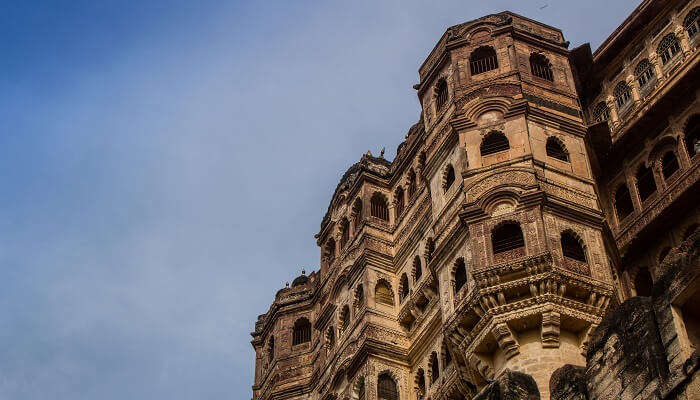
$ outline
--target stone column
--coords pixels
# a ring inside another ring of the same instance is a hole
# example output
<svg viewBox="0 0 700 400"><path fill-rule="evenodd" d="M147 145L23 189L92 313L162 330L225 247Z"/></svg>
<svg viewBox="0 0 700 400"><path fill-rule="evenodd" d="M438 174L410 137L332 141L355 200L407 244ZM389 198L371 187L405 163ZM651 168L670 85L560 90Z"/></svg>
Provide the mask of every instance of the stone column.
<svg viewBox="0 0 700 400"><path fill-rule="evenodd" d="M642 101L638 85L638 82L633 74L631 74L626 77L626 82L631 89L632 93L632 97L635 105L635 109L641 102Z"/></svg>
<svg viewBox="0 0 700 400"><path fill-rule="evenodd" d="M658 57L657 53L653 50L649 55L649 60L652 65L653 65L656 76L659 83L663 82L665 79Z"/></svg>

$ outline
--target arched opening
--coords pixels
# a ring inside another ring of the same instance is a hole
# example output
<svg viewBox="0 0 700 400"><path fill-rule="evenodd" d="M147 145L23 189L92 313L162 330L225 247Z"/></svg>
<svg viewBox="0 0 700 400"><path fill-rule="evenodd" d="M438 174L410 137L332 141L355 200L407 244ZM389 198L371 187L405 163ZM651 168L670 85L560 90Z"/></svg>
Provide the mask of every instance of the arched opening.
<svg viewBox="0 0 700 400"><path fill-rule="evenodd" d="M295 322L293 330L293 345L298 345L304 343L310 342L311 338L311 324L307 318L300 318Z"/></svg>
<svg viewBox="0 0 700 400"><path fill-rule="evenodd" d="M357 316L357 312L364 304L364 290L363 285L359 284L355 290L354 303L355 313Z"/></svg>
<svg viewBox="0 0 700 400"><path fill-rule="evenodd" d="M624 82L619 82L615 87L613 92L615 97L618 108L622 108L630 102L632 93L630 87Z"/></svg>
<svg viewBox="0 0 700 400"><path fill-rule="evenodd" d="M597 123L609 120L610 116L609 109L604 101L602 101L597 104L592 113L592 117L593 121Z"/></svg>
<svg viewBox="0 0 700 400"><path fill-rule="evenodd" d="M441 348L441 352L443 364L443 368L446 368L451 365L452 361L452 357L446 344L444 339Z"/></svg>
<svg viewBox="0 0 700 400"><path fill-rule="evenodd" d="M640 198L641 201L643 202L655 193L657 189L652 169L647 167L643 163L638 169L635 177Z"/></svg>
<svg viewBox="0 0 700 400"><path fill-rule="evenodd" d="M341 249L345 249L345 248L349 241L350 233L350 229L349 222L347 218L343 218L340 223L341 237L340 241L340 245Z"/></svg>
<svg viewBox="0 0 700 400"><path fill-rule="evenodd" d="M426 392L426 383L424 370L421 368L419 368L416 375L415 382L417 393L418 398L421 399L425 396Z"/></svg>
<svg viewBox="0 0 700 400"><path fill-rule="evenodd" d="M641 267L638 271L635 277L634 284L637 297L638 296L650 296L653 283L651 276L648 269L645 267Z"/></svg>
<svg viewBox="0 0 700 400"><path fill-rule="evenodd" d="M416 192L416 175L415 170L411 169L408 174L408 194L409 198L413 198Z"/></svg>
<svg viewBox="0 0 700 400"><path fill-rule="evenodd" d="M426 242L425 248L425 252L424 256L426 260L426 263L428 263L432 260L433 254L435 250L435 246L434 241L432 237L429 237Z"/></svg>
<svg viewBox="0 0 700 400"><path fill-rule="evenodd" d="M498 65L497 56L495 50L489 46L484 46L472 51L470 58L470 65L471 75L477 75L488 71L497 69Z"/></svg>
<svg viewBox="0 0 700 400"><path fill-rule="evenodd" d="M394 298L393 293L390 286L386 281L382 279L377 284L375 287L375 300L378 304L382 304L390 306L394 306Z"/></svg>
<svg viewBox="0 0 700 400"><path fill-rule="evenodd" d="M459 292L465 285L467 281L467 276L466 267L464 259L460 257L456 260L455 264L454 275L454 282L455 294Z"/></svg>
<svg viewBox="0 0 700 400"><path fill-rule="evenodd" d="M335 330L333 326L330 326L327 331L326 336L326 345L328 349L332 349L335 345Z"/></svg>
<svg viewBox="0 0 700 400"><path fill-rule="evenodd" d="M346 304L342 310L339 321L340 331L341 334L344 334L348 328L350 323L350 312L349 308Z"/></svg>
<svg viewBox="0 0 700 400"><path fill-rule="evenodd" d="M692 38L698 33L699 27L700 7L694 7L688 14L684 20L684 26L687 32L689 37Z"/></svg>
<svg viewBox="0 0 700 400"><path fill-rule="evenodd" d="M700 114L695 114L690 118L686 124L684 131L684 140L686 147L688 153L691 158L700 152Z"/></svg>
<svg viewBox="0 0 700 400"><path fill-rule="evenodd" d="M268 363L272 363L274 359L275 355L275 341L274 336L271 336L268 342L267 351L268 359Z"/></svg>
<svg viewBox="0 0 700 400"><path fill-rule="evenodd" d="M679 53L681 49L680 44L677 38L674 33L670 33L664 37L657 48L657 54L661 59L663 65L667 64L675 55Z"/></svg>
<svg viewBox="0 0 700 400"><path fill-rule="evenodd" d="M442 78L438 80L435 89L436 103L436 107L438 111L442 110L447 102L448 98L448 86L446 80Z"/></svg>
<svg viewBox="0 0 700 400"><path fill-rule="evenodd" d="M501 132L497 131L491 131L482 141L480 147L480 152L482 156L488 155L504 151L509 149L509 142L505 135Z"/></svg>
<svg viewBox="0 0 700 400"><path fill-rule="evenodd" d="M414 258L413 263L413 267L412 269L414 282L417 282L422 276L422 267L420 257L416 255Z"/></svg>
<svg viewBox="0 0 700 400"><path fill-rule="evenodd" d="M355 234L357 234L360 228L362 221L362 202L360 198L356 199L353 205L352 210L353 221L354 227L353 227Z"/></svg>
<svg viewBox="0 0 700 400"><path fill-rule="evenodd" d="M435 383L439 378L440 374L440 370L438 360L437 354L434 352L430 354L429 362L428 367L429 367L431 379L431 385Z"/></svg>
<svg viewBox="0 0 700 400"><path fill-rule="evenodd" d="M550 81L553 81L553 73L550 62L544 55L536 53L532 53L530 57L530 61L531 71L534 76Z"/></svg>
<svg viewBox="0 0 700 400"><path fill-rule="evenodd" d="M399 286L399 292L400 302L403 302L408 295L409 293L409 283L407 275L405 273L401 275Z"/></svg>
<svg viewBox="0 0 700 400"><path fill-rule="evenodd" d="M333 238L329 238L324 247L324 259L327 264L331 264L334 261L335 257L335 241Z"/></svg>
<svg viewBox="0 0 700 400"><path fill-rule="evenodd" d="M575 236L572 232L568 231L564 231L561 235L560 241L564 257L585 263L587 260L584 248L579 238Z"/></svg>
<svg viewBox="0 0 700 400"><path fill-rule="evenodd" d="M546 152L547 156L557 159L561 161L568 162L569 160L569 156L565 146L561 140L557 138L552 136L547 139L546 146Z"/></svg>
<svg viewBox="0 0 700 400"><path fill-rule="evenodd" d="M455 181L456 177L455 176L455 172L453 167L450 163L450 165L448 165L445 171L443 186L443 190L446 192L452 185Z"/></svg>
<svg viewBox="0 0 700 400"><path fill-rule="evenodd" d="M648 59L644 59L638 63L634 71L634 74L638 82L640 88L645 88L647 84L649 84L655 75L653 66Z"/></svg>
<svg viewBox="0 0 700 400"><path fill-rule="evenodd" d="M371 216L379 219L385 221L389 221L389 214L387 202L385 197L381 194L377 192L373 194L370 203L370 210Z"/></svg>
<svg viewBox="0 0 700 400"><path fill-rule="evenodd" d="M669 179L673 174L679 170L679 164L675 154L673 151L669 151L664 154L662 161L662 174L665 179Z"/></svg>
<svg viewBox="0 0 700 400"><path fill-rule="evenodd" d="M512 222L508 222L495 228L492 233L492 242L493 254L499 254L511 250L524 247L524 240L522 231L519 224Z"/></svg>
<svg viewBox="0 0 700 400"><path fill-rule="evenodd" d="M622 220L632 213L634 209L630 194L626 184L622 182L617 188L615 192L614 200L614 204L618 219L620 221Z"/></svg>
<svg viewBox="0 0 700 400"><path fill-rule="evenodd" d="M397 400L399 399L397 387L396 383L389 373L383 373L378 376L377 392L378 400Z"/></svg>
<svg viewBox="0 0 700 400"><path fill-rule="evenodd" d="M404 192L403 188L400 186L396 189L394 198L395 196L396 215L397 217L403 214L405 203L404 196Z"/></svg>

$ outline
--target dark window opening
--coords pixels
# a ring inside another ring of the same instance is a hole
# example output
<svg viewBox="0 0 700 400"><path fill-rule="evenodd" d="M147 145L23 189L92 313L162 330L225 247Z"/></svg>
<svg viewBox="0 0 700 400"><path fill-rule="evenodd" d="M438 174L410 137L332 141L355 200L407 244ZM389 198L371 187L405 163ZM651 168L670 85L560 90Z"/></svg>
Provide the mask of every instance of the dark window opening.
<svg viewBox="0 0 700 400"><path fill-rule="evenodd" d="M546 144L546 152L548 156L565 162L569 162L569 157L565 147L562 142L558 139L553 137L548 137Z"/></svg>
<svg viewBox="0 0 700 400"><path fill-rule="evenodd" d="M629 191L629 190L625 184L621 184L617 189L615 193L615 209L617 213L619 221L623 219L629 215L634 211L633 205Z"/></svg>
<svg viewBox="0 0 700 400"><path fill-rule="evenodd" d="M551 66L549 60L543 55L534 53L530 57L530 61L531 71L534 76L550 81L553 81L553 74Z"/></svg>
<svg viewBox="0 0 700 400"><path fill-rule="evenodd" d="M498 65L497 56L495 50L491 47L485 46L487 47L481 47L477 49L471 54L470 59L470 65L471 75L477 75L484 72L497 69Z"/></svg>
<svg viewBox="0 0 700 400"><path fill-rule="evenodd" d="M688 153L691 158L700 152L700 115L696 114L690 118L685 127L684 132L684 139L686 147Z"/></svg>
<svg viewBox="0 0 700 400"><path fill-rule="evenodd" d="M387 203L385 197L378 193L375 193L372 197L370 203L370 210L371 216L378 218L385 221L389 221L389 213Z"/></svg>
<svg viewBox="0 0 700 400"><path fill-rule="evenodd" d="M467 276L465 263L463 258L459 258L456 262L455 273L454 271L455 289L455 293L459 292L465 285L467 281Z"/></svg>
<svg viewBox="0 0 700 400"><path fill-rule="evenodd" d="M637 296L650 296L653 283L651 276L647 268L640 268L635 277L634 283L635 289Z"/></svg>
<svg viewBox="0 0 700 400"><path fill-rule="evenodd" d="M673 33L670 33L662 39L657 49L657 53L660 57L664 65L668 63L675 55L679 53L681 49L679 41Z"/></svg>
<svg viewBox="0 0 700 400"><path fill-rule="evenodd" d="M310 342L311 338L311 325L308 319L302 318L295 322L294 326L293 335L293 345L296 345L304 343Z"/></svg>
<svg viewBox="0 0 700 400"><path fill-rule="evenodd" d="M442 109L447 102L448 98L448 88L447 83L445 79L440 79L437 84L435 89L436 93L436 106L438 111Z"/></svg>
<svg viewBox="0 0 700 400"><path fill-rule="evenodd" d="M394 304L394 299L393 294L391 289L386 282L380 281L375 288L375 299L377 303L382 304L393 306Z"/></svg>
<svg viewBox="0 0 700 400"><path fill-rule="evenodd" d="M418 281L421 278L422 274L422 267L420 259L417 255L414 257L413 266L413 271L414 281Z"/></svg>
<svg viewBox="0 0 700 400"><path fill-rule="evenodd" d="M524 240L522 231L519 225L515 223L508 223L503 225L502 225L493 230L492 235L492 241L493 253L496 254L519 248L524 247Z"/></svg>
<svg viewBox="0 0 700 400"><path fill-rule="evenodd" d="M399 289L399 294L400 300L402 303L404 299L408 296L409 292L409 284L408 279L406 274L404 273L401 278L400 280Z"/></svg>
<svg viewBox="0 0 700 400"><path fill-rule="evenodd" d="M378 400L398 400L398 392L396 383L390 375L385 373L378 377L378 381L377 390Z"/></svg>
<svg viewBox="0 0 700 400"><path fill-rule="evenodd" d="M395 193L396 211L396 215L397 217L401 215L403 213L405 205L404 195L404 191L402 187L399 186Z"/></svg>
<svg viewBox="0 0 700 400"><path fill-rule="evenodd" d="M666 179L670 178L673 174L679 170L679 166L678 161L673 151L669 151L665 153L662 159L662 174L665 180Z"/></svg>
<svg viewBox="0 0 700 400"><path fill-rule="evenodd" d="M448 165L445 178L444 189L446 191L450 188L455 181L455 173L454 169L452 165Z"/></svg>
<svg viewBox="0 0 700 400"><path fill-rule="evenodd" d="M648 168L644 165L641 165L638 170L636 175L637 187L641 201L643 202L656 192L657 189L653 174L652 168Z"/></svg>
<svg viewBox="0 0 700 400"><path fill-rule="evenodd" d="M564 257L583 262L587 262L585 252L583 247L579 240L572 233L568 232L561 233L561 245Z"/></svg>
<svg viewBox="0 0 700 400"><path fill-rule="evenodd" d="M429 361L431 376L431 384L434 384L439 378L440 373L439 368L438 358L436 353L434 352L433 352L430 357L430 363Z"/></svg>
<svg viewBox="0 0 700 400"><path fill-rule="evenodd" d="M481 155L483 156L496 153L510 149L508 140L504 134L497 131L493 131L486 136L482 141L480 148Z"/></svg>

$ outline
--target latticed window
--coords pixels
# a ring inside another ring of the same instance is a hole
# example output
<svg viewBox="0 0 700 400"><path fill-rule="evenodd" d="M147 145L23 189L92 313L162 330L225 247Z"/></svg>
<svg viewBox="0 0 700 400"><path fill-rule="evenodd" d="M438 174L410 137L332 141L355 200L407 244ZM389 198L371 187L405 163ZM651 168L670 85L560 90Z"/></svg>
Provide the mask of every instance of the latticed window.
<svg viewBox="0 0 700 400"><path fill-rule="evenodd" d="M513 223L506 223L493 230L492 235L492 241L493 253L496 254L511 250L518 248L524 247L524 240L522 231L519 224Z"/></svg>
<svg viewBox="0 0 700 400"><path fill-rule="evenodd" d="M480 147L480 152L482 156L496 153L510 149L508 140L504 134L498 131L491 131L482 141Z"/></svg>
<svg viewBox="0 0 700 400"><path fill-rule="evenodd" d="M696 114L691 117L688 121L685 127L684 132L684 140L688 154L691 158L700 152L700 115Z"/></svg>
<svg viewBox="0 0 700 400"><path fill-rule="evenodd" d="M619 220L623 219L632 213L634 209L631 197L627 185L623 183L624 184L620 184L615 192L614 201L615 208Z"/></svg>
<svg viewBox="0 0 700 400"><path fill-rule="evenodd" d="M378 400L397 400L399 399L397 387L396 383L391 376L387 373L382 373L378 378L377 392Z"/></svg>
<svg viewBox="0 0 700 400"><path fill-rule="evenodd" d="M349 241L350 231L349 223L347 219L343 218L340 225L341 233L340 245L341 249L344 249Z"/></svg>
<svg viewBox="0 0 700 400"><path fill-rule="evenodd" d="M484 46L473 51L470 57L470 65L471 75L475 75L492 70L494 70L498 68L497 56L495 50L489 46Z"/></svg>
<svg viewBox="0 0 700 400"><path fill-rule="evenodd" d="M668 33L661 41L657 49L657 53L661 59L664 65L669 61L681 50L679 42L677 38L673 33Z"/></svg>
<svg viewBox="0 0 700 400"><path fill-rule="evenodd" d="M657 189L652 169L646 167L643 163L639 168L635 176L636 180L637 187L641 201L643 202L656 192Z"/></svg>
<svg viewBox="0 0 700 400"><path fill-rule="evenodd" d="M545 56L541 54L533 53L530 57L530 61L531 71L534 76L551 81L553 81L553 74L551 66L549 60Z"/></svg>
<svg viewBox="0 0 700 400"><path fill-rule="evenodd" d="M370 203L370 210L371 216L378 218L385 221L389 221L389 213L387 203L385 197L378 193L375 193L372 197Z"/></svg>
<svg viewBox="0 0 700 400"><path fill-rule="evenodd" d="M635 76L638 82L640 87L644 87L653 79L655 75L653 66L648 59L644 59L638 63L634 71Z"/></svg>
<svg viewBox="0 0 700 400"><path fill-rule="evenodd" d="M362 201L358 198L355 202L352 209L354 228L355 234L358 231L361 225L362 221Z"/></svg>
<svg viewBox="0 0 700 400"><path fill-rule="evenodd" d="M439 79L435 87L436 103L437 110L441 110L447 102L448 98L448 87L447 83L445 79Z"/></svg>
<svg viewBox="0 0 700 400"><path fill-rule="evenodd" d="M293 332L293 345L296 345L309 342L311 341L311 325L308 319L304 318L300 318L295 322Z"/></svg>
<svg viewBox="0 0 700 400"><path fill-rule="evenodd" d="M698 33L699 29L700 8L696 7L688 13L684 21L684 26L687 32L689 37L694 37Z"/></svg>
<svg viewBox="0 0 700 400"><path fill-rule="evenodd" d="M421 278L422 274L422 268L421 261L419 256L415 256L413 262L413 273L414 281L418 281Z"/></svg>
<svg viewBox="0 0 700 400"><path fill-rule="evenodd" d="M405 204L404 196L404 192L403 188L399 186L396 191L395 194L396 216L398 217L403 213Z"/></svg>
<svg viewBox="0 0 700 400"><path fill-rule="evenodd" d="M409 292L409 283L407 275L404 273L401 277L399 287L399 293L400 301L402 301L408 296Z"/></svg>
<svg viewBox="0 0 700 400"><path fill-rule="evenodd" d="M434 352L430 355L429 365L431 376L431 384L434 384L439 378L440 373L439 368L438 358L436 353Z"/></svg>
<svg viewBox="0 0 700 400"><path fill-rule="evenodd" d="M579 239L572 233L568 231L564 231L561 235L560 241L564 257L583 262L587 262L585 252L583 247Z"/></svg>
<svg viewBox="0 0 700 400"><path fill-rule="evenodd" d="M389 286L385 281L381 280L382 281L378 282L375 288L375 301L380 304L383 304L393 306L394 304L394 298L392 290Z"/></svg>
<svg viewBox="0 0 700 400"><path fill-rule="evenodd" d="M267 350L268 356L268 363L271 363L273 360L275 355L274 353L275 347L275 343L274 336L271 336L268 342L268 346Z"/></svg>
<svg viewBox="0 0 700 400"><path fill-rule="evenodd" d="M455 181L456 178L454 169L452 165L448 165L446 170L445 173L444 190L447 191L452 185Z"/></svg>
<svg viewBox="0 0 700 400"><path fill-rule="evenodd" d="M604 121L609 120L610 116L609 110L605 102L601 101L596 106L593 110L592 115L593 121L596 122L600 122Z"/></svg>
<svg viewBox="0 0 700 400"><path fill-rule="evenodd" d="M618 107L622 107L630 101L631 97L631 90L629 86L624 82L619 82L616 86L613 92Z"/></svg>
<svg viewBox="0 0 700 400"><path fill-rule="evenodd" d="M662 172L664 179L670 178L675 172L679 170L679 164L674 152L673 151L669 151L665 153L662 159Z"/></svg>
<svg viewBox="0 0 700 400"><path fill-rule="evenodd" d="M465 285L467 281L466 265L463 258L459 258L455 264L454 276L455 286L455 293L459 292Z"/></svg>
<svg viewBox="0 0 700 400"><path fill-rule="evenodd" d="M558 139L554 137L548 137L546 144L546 152L547 156L558 159L565 162L569 161L568 153L563 143Z"/></svg>

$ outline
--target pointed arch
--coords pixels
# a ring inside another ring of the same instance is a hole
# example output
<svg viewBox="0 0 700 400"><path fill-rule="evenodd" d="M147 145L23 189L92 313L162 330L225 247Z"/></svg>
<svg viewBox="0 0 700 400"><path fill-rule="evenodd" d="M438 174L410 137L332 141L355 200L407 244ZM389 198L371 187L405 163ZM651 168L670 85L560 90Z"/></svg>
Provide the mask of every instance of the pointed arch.
<svg viewBox="0 0 700 400"><path fill-rule="evenodd" d="M357 316L357 312L364 304L364 289L362 284L359 284L355 289L353 305L354 307L355 313Z"/></svg>
<svg viewBox="0 0 700 400"><path fill-rule="evenodd" d="M505 135L499 131L492 131L484 137L481 143L480 148L480 152L482 156L493 154L510 149L509 142Z"/></svg>
<svg viewBox="0 0 700 400"><path fill-rule="evenodd" d="M333 238L329 238L326 242L326 246L325 244L324 249L323 257L326 263L328 264L332 264L335 258L335 250L336 246L335 241Z"/></svg>
<svg viewBox="0 0 700 400"><path fill-rule="evenodd" d="M654 194L657 190L657 188L652 169L647 167L643 162L639 167L635 175L636 184L640 199L643 202Z"/></svg>
<svg viewBox="0 0 700 400"><path fill-rule="evenodd" d="M466 266L464 258L460 257L455 261L453 268L454 291L456 295L466 285L467 281L467 277Z"/></svg>
<svg viewBox="0 0 700 400"><path fill-rule="evenodd" d="M426 263L428 263L432 260L433 254L435 250L435 246L434 241L432 237L429 237L426 242L426 243L424 251L424 258L426 259Z"/></svg>
<svg viewBox="0 0 700 400"><path fill-rule="evenodd" d="M561 233L560 239L560 243L564 257L572 259L578 261L586 263L587 259L586 255L585 248L583 241L574 231L567 229Z"/></svg>
<svg viewBox="0 0 700 400"><path fill-rule="evenodd" d="M416 375L414 379L415 388L419 399L426 395L426 386L425 373L423 369L422 368L418 368Z"/></svg>
<svg viewBox="0 0 700 400"><path fill-rule="evenodd" d="M445 78L440 78L437 82L434 90L435 90L434 94L436 103L436 109L438 112L442 110L446 104L448 99L448 86L447 82Z"/></svg>
<svg viewBox="0 0 700 400"><path fill-rule="evenodd" d="M661 40L657 48L657 53L661 60L663 65L665 65L678 54L681 50L680 43L678 39L674 33L669 33Z"/></svg>
<svg viewBox="0 0 700 400"><path fill-rule="evenodd" d="M494 228L491 235L493 254L496 254L523 247L525 246L522 230L519 223L512 221L507 221Z"/></svg>
<svg viewBox="0 0 700 400"><path fill-rule="evenodd" d="M340 239L340 247L341 249L345 249L349 241L350 235L350 226L349 222L347 218L343 217L341 221L340 222L339 227L341 236Z"/></svg>
<svg viewBox="0 0 700 400"><path fill-rule="evenodd" d="M389 213L387 201L385 196L378 192L375 192L372 196L370 200L370 214L371 216L387 222L389 221Z"/></svg>
<svg viewBox="0 0 700 400"><path fill-rule="evenodd" d="M396 212L395 215L397 218L402 215L404 210L405 204L404 191L402 187L398 186L394 194L394 198L395 208Z"/></svg>
<svg viewBox="0 0 700 400"><path fill-rule="evenodd" d="M382 304L390 306L394 306L394 298L393 291L388 281L382 278L383 279L379 279L375 287L375 300L378 304Z"/></svg>
<svg viewBox="0 0 700 400"><path fill-rule="evenodd" d="M409 283L408 278L406 273L403 273L400 279L399 288L399 299L401 303L406 299L409 293Z"/></svg>
<svg viewBox="0 0 700 400"><path fill-rule="evenodd" d="M614 206L618 217L618 221L622 221L624 219L634 211L633 205L629 190L625 182L618 185L614 193Z"/></svg>
<svg viewBox="0 0 700 400"><path fill-rule="evenodd" d="M422 267L420 257L417 255L415 255L413 260L412 271L413 281L415 282L419 281L422 276Z"/></svg>
<svg viewBox="0 0 700 400"><path fill-rule="evenodd" d="M303 317L296 320L294 324L293 331L293 345L297 345L311 341L311 324L307 318Z"/></svg>
<svg viewBox="0 0 700 400"><path fill-rule="evenodd" d="M541 78L549 81L553 81L553 73L552 69L551 64L547 58L543 55L538 53L531 53L530 60L531 72L533 76Z"/></svg>
<svg viewBox="0 0 700 400"><path fill-rule="evenodd" d="M597 123L610 120L610 114L609 109L607 105L604 101L600 101L595 107L592 111L592 120Z"/></svg>
<svg viewBox="0 0 700 400"><path fill-rule="evenodd" d="M339 331L341 335L345 334L350 324L350 310L348 305L345 305L342 309L339 319Z"/></svg>
<svg viewBox="0 0 700 400"><path fill-rule="evenodd" d="M407 178L408 197L411 199L413 198L416 192L416 174L413 168L411 168L408 173Z"/></svg>
<svg viewBox="0 0 700 400"><path fill-rule="evenodd" d="M431 385L435 383L439 378L440 374L440 370L438 357L436 352L432 352L429 358L428 367L430 373Z"/></svg>
<svg viewBox="0 0 700 400"><path fill-rule="evenodd" d="M680 168L677 158L674 151L670 150L663 155L661 160L661 164L662 174L664 179L668 179L672 177Z"/></svg>
<svg viewBox="0 0 700 400"><path fill-rule="evenodd" d="M355 234L357 234L361 226L363 217L362 212L363 207L361 198L357 198L353 204L352 209L353 229Z"/></svg>
<svg viewBox="0 0 700 400"><path fill-rule="evenodd" d="M454 183L456 179L455 171L453 166L451 165L453 164L448 164L443 172L442 180L442 184L443 192L447 192Z"/></svg>
<svg viewBox="0 0 700 400"><path fill-rule="evenodd" d="M546 145L546 152L547 156L560 160L560 161L569 162L569 154L562 140L554 136L550 136L547 140Z"/></svg>
<svg viewBox="0 0 700 400"><path fill-rule="evenodd" d="M398 390L396 382L391 374L387 372L382 372L384 373L379 374L377 384L377 395L378 400L399 400Z"/></svg>
<svg viewBox="0 0 700 400"><path fill-rule="evenodd" d="M619 108L626 106L631 100L632 96L632 92L630 88L625 81L620 81L615 87L613 91L614 96L616 100L617 106Z"/></svg>
<svg viewBox="0 0 700 400"><path fill-rule="evenodd" d="M447 368L452 362L452 357L448 347L445 339L443 338L441 346L441 352L443 369Z"/></svg>
<svg viewBox="0 0 700 400"><path fill-rule="evenodd" d="M472 76L480 74L489 71L494 70L498 68L498 61L496 52L492 46L482 46L473 51L470 56L470 70Z"/></svg>

